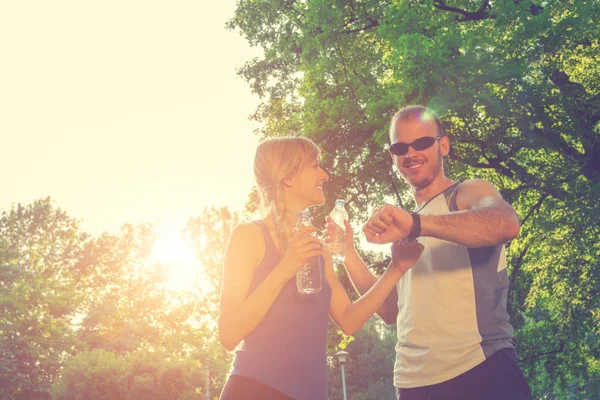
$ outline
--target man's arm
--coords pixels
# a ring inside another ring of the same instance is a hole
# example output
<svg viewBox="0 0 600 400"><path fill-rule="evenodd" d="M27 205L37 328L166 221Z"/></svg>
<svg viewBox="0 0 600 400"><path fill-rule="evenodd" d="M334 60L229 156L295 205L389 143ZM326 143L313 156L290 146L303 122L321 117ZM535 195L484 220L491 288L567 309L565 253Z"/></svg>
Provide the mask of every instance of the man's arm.
<svg viewBox="0 0 600 400"><path fill-rule="evenodd" d="M484 247L502 244L518 236L520 228L518 216L509 204L503 200L496 188L487 181L476 179L461 183L457 190L457 205L460 211L441 215L420 215L421 221L421 236L433 237L469 247ZM363 230L368 241L375 243L387 243L404 239L409 236L413 223L412 216L407 211L387 204L375 213L364 226Z"/></svg>
<svg viewBox="0 0 600 400"><path fill-rule="evenodd" d="M502 244L518 236L520 228L519 218L510 205L503 199L495 187L485 180L476 179L463 182L459 185L456 200L460 211L442 215L421 215L421 236L429 236L455 243L468 247L484 247Z"/></svg>

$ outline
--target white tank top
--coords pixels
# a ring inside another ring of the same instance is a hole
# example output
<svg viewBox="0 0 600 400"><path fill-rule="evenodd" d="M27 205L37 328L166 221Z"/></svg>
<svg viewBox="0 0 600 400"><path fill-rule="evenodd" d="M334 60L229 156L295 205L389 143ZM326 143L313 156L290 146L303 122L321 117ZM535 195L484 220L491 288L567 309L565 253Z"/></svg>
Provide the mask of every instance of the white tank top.
<svg viewBox="0 0 600 400"><path fill-rule="evenodd" d="M513 329L507 311L508 280L504 245L481 248L470 248L430 237L421 237L417 240L424 245L424 250L419 260L403 277L398 283L398 305L396 358L394 370L394 386L402 388L422 387L447 381L473 368L502 348L512 348ZM435 215L458 211L455 198L456 193L460 188L459 184L455 184L426 203L418 213L422 215Z"/></svg>

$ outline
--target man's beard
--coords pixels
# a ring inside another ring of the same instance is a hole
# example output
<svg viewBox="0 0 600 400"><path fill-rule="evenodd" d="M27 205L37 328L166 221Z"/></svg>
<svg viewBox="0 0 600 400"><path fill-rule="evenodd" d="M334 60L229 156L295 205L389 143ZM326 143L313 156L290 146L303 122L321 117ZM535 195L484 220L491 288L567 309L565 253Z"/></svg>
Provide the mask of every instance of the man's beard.
<svg viewBox="0 0 600 400"><path fill-rule="evenodd" d="M429 186L442 171L442 157L441 151L432 163L428 158L426 163L427 169L427 173L423 176L418 178L418 180L410 180L405 174L401 174L405 180L412 188L416 190L423 189Z"/></svg>

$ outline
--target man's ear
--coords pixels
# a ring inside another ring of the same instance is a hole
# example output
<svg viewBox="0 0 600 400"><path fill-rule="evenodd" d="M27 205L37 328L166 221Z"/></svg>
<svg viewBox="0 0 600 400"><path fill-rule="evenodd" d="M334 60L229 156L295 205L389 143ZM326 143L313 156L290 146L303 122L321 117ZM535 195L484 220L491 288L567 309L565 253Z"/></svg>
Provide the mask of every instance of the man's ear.
<svg viewBox="0 0 600 400"><path fill-rule="evenodd" d="M450 151L450 143L449 139L447 135L445 135L439 140L441 153L444 157L448 155Z"/></svg>

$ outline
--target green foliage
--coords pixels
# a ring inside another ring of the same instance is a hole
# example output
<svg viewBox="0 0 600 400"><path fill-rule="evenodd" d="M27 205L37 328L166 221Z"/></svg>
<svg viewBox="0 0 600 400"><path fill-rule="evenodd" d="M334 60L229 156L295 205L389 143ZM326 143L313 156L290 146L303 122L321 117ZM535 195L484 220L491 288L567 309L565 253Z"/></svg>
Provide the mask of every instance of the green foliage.
<svg viewBox="0 0 600 400"><path fill-rule="evenodd" d="M0 220L0 304L2 315L0 322L0 398L20 400L57 398L132 398L205 398L204 392L208 386L212 398L218 396L229 368L231 356L219 345L216 335L215 305L217 288L201 288L199 280L194 290L174 292L168 289L164 282L166 266L149 262L148 256L155 237L152 225L133 226L125 224L119 233L93 237L80 231L77 222L45 198L27 206L18 205L2 213ZM226 241L217 242L219 229L213 225L209 242L212 251L222 255ZM213 264L207 257L202 260L208 275L216 276L221 267L221 256L215 256ZM228 224L221 224L223 229L229 229Z"/></svg>
<svg viewBox="0 0 600 400"><path fill-rule="evenodd" d="M0 328L0 398L15 399L45 399L51 383L59 372L62 359L73 352L77 343L75 335L71 327L71 318L83 296L74 289L75 276L73 269L81 249L81 242L86 236L79 233L77 222L58 209L53 208L49 199L37 201L26 207L19 205L11 210L3 212L0 221L0 298L1 315Z"/></svg>
<svg viewBox="0 0 600 400"><path fill-rule="evenodd" d="M349 399L366 400L378 399L383 400L396 400L395 392L392 384L395 355L394 348L396 341L395 327L384 326L380 320L373 318L355 335L353 339L345 348L349 355L344 367L345 371L347 395ZM342 400L341 373L338 361L332 361L329 370L329 400Z"/></svg>
<svg viewBox="0 0 600 400"><path fill-rule="evenodd" d="M236 212L230 212L226 207L218 209L213 208L203 210L199 217L189 218L184 231L185 236L193 243L197 256L204 268L204 275L209 283L210 290L203 290L202 295L206 305L204 312L205 330L207 334L206 350L211 363L211 396L218 396L225 383L230 367L233 355L227 352L218 339L218 296L220 292L224 254L230 234L234 227L241 222L241 215Z"/></svg>
<svg viewBox="0 0 600 400"><path fill-rule="evenodd" d="M408 188L393 171L386 150L388 120L398 108L419 102L438 111L454 147L445 169L455 180L482 177L495 184L522 217L521 235L508 248L511 288L509 309L516 329L518 353L536 398L559 399L593 399L600 391L600 265L600 137L600 79L599 6L597 1L498 1L446 0L343 1L241 0L229 27L238 30L252 44L264 48L263 57L251 60L238 72L264 101L253 117L263 123L263 136L302 135L313 138L325 150L323 163L332 177L325 188L328 199L346 198L353 222L364 220L373 209L388 200L409 208L414 205ZM154 237L153 226L124 226L118 234L93 237L81 231L77 222L46 199L1 212L0 228L0 398L23 400L85 398L199 398L208 381L211 398L218 397L232 358L218 342L216 332L222 258L229 233L242 217L225 209L211 209L188 221L185 233L195 246L210 285L202 286L199 280L193 291L174 293L163 285L166 266L147 263ZM393 331L373 324L352 338L344 337L332 324L328 344L330 354L343 347L351 354L346 367L349 396L353 399L392 398ZM331 363L331 399L341 399L339 369ZM380 272L386 260L371 252L363 255ZM249 194L248 212L257 211L255 192ZM317 225L331 208L331 204L320 209ZM341 280L352 294L347 277L340 271Z"/></svg>
<svg viewBox="0 0 600 400"><path fill-rule="evenodd" d="M388 120L398 108L410 104L425 104L438 112L454 147L444 167L456 181L480 176L495 184L515 208L523 221L521 234L508 248L511 284L510 309L517 335L518 353L536 397L592 399L600 383L598 330L600 262L599 232L600 218L600 88L600 5L595 1L518 1L496 2L463 0L327 1L241 0L229 26L246 37L251 44L264 48L263 56L250 61L238 72L264 101L253 117L264 123L263 137L298 134L312 138L325 150L324 165L332 177L325 187L328 199L346 198L354 221L364 220L375 207L386 201L412 207L408 186L396 176L383 146L387 141ZM321 219L332 206L321 207Z"/></svg>
<svg viewBox="0 0 600 400"><path fill-rule="evenodd" d="M200 363L191 359L177 360L171 359L168 354L161 354L153 352L135 352L123 357L118 357L115 353L102 350L94 350L90 352L82 352L65 363L64 370L60 379L52 389L52 400L66 400L89 399L108 400L121 399L125 400L146 399L178 399L195 400L204 399L199 390L204 378L204 371Z"/></svg>
<svg viewBox="0 0 600 400"><path fill-rule="evenodd" d="M204 296L208 296L207 301L211 308L210 313L215 322L218 314L218 295L220 291L222 273L223 259L228 240L232 230L236 225L240 223L240 215L237 213L231 213L226 207L218 209L213 208L204 210L200 216L195 218L189 218L184 231L187 238L193 243L197 256L204 268L205 277L208 281L212 290L208 291Z"/></svg>

